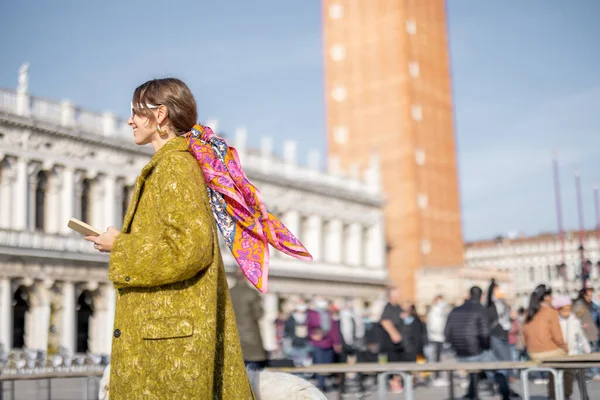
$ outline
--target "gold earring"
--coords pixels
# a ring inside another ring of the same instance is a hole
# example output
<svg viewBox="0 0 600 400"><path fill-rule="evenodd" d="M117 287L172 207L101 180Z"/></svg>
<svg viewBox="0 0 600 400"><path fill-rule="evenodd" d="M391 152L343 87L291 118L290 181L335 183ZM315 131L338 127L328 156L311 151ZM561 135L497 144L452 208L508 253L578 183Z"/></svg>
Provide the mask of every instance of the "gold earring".
<svg viewBox="0 0 600 400"><path fill-rule="evenodd" d="M160 124L157 124L157 125L156 129L159 135L161 135L161 136L166 134L166 131L161 129Z"/></svg>

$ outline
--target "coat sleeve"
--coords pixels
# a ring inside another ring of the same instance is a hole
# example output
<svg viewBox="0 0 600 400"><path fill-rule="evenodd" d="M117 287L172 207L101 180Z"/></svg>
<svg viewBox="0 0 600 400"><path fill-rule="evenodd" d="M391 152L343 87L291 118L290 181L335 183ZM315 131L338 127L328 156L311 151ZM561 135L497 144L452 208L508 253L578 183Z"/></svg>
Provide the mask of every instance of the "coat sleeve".
<svg viewBox="0 0 600 400"><path fill-rule="evenodd" d="M484 308L480 314L479 312L477 325L478 329L478 336L481 346L485 350L490 350L490 337L489 314Z"/></svg>
<svg viewBox="0 0 600 400"><path fill-rule="evenodd" d="M205 203L206 195L204 191L205 182L193 165L180 157L171 157L167 158L168 166L156 166L156 188L152 188L158 191L158 219L153 230L134 234L121 233L116 238L111 252L109 270L109 279L113 281L116 288L131 287L149 287L160 286L189 279L211 264L213 257L213 224L212 217Z"/></svg>
<svg viewBox="0 0 600 400"><path fill-rule="evenodd" d="M555 344L559 348L563 350L568 354L568 347L563 337L562 330L560 326L559 318L558 313L554 311L555 312L549 313L549 318L548 322L551 339Z"/></svg>
<svg viewBox="0 0 600 400"><path fill-rule="evenodd" d="M576 326L576 335L578 343L580 344L585 355L586 354L591 353L591 347L586 335L583 329L581 322L577 319L575 319L574 322Z"/></svg>
<svg viewBox="0 0 600 400"><path fill-rule="evenodd" d="M453 311L452 313L451 311L446 320L446 323L444 329L444 335L445 341L446 343L450 343L449 341L452 336L452 331L453 327L452 322L453 324Z"/></svg>

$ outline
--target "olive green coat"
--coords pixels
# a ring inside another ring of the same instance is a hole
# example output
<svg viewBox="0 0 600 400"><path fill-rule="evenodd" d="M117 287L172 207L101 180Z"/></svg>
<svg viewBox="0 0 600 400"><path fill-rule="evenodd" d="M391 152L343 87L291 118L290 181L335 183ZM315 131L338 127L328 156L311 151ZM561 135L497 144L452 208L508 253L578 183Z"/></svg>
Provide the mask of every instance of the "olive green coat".
<svg viewBox="0 0 600 400"><path fill-rule="evenodd" d="M125 217L121 234L116 239L110 256L109 277L117 288L115 317L111 359L110 400L134 399L155 400L213 399L240 400L253 398L243 360L214 221L202 172L196 160L187 150L187 139L179 137L168 141L154 156L138 178L131 203Z"/></svg>

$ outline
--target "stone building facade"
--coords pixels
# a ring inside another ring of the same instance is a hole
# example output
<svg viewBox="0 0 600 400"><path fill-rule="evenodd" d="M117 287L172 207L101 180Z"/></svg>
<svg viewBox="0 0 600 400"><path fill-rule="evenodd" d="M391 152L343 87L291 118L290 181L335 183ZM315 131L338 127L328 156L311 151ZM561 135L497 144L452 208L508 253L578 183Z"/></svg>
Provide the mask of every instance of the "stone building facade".
<svg viewBox="0 0 600 400"><path fill-rule="evenodd" d="M581 237L578 231L565 233L564 248L557 234L545 234L528 237L502 238L466 243L465 248L466 268L481 270L497 270L509 274L514 286L512 290L515 294L516 304L524 307L528 305L530 295L537 285L542 284L550 285L555 292L575 297L577 293L582 287L580 242L583 238L584 260L590 262L590 283L596 290L600 290L600 236L594 231L587 231ZM564 263L565 267L564 273L560 270L559 266Z"/></svg>
<svg viewBox="0 0 600 400"><path fill-rule="evenodd" d="M20 70L18 90L0 90L0 343L7 349L22 347L53 352L60 347L69 354L87 352L104 355L110 352L115 301L114 289L107 275L107 255L96 252L91 245L66 227L69 218L76 217L102 229L110 225L120 226L136 177L152 155L151 148L134 146L131 130L123 120L110 113L94 113L64 101L47 100L31 96L28 89L27 64ZM362 176L351 178L342 176L335 171L320 171L317 151L309 153L307 166L298 162L295 142L286 142L282 157L273 154L270 139L263 139L260 150L246 148L246 131L239 129L231 142L238 150L247 174L260 190L270 210L282 219L307 247L315 259L312 263L301 262L274 251L271 261L269 291L264 297L266 315L262 323L265 345L268 350L275 349L275 328L273 323L283 305L300 296L324 295L335 301L348 297L368 302L376 309L384 299L387 282L382 192L376 158L366 167ZM223 253L227 271L231 274L238 265L225 248Z"/></svg>

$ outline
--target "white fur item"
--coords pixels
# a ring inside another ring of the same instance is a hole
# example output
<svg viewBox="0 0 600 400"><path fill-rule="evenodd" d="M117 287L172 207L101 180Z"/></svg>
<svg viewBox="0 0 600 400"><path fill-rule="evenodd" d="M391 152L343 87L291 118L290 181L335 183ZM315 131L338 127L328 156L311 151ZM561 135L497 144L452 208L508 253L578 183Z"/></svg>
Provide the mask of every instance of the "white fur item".
<svg viewBox="0 0 600 400"><path fill-rule="evenodd" d="M265 369L259 371L251 370L247 370L247 372L256 400L327 400L327 397L313 385L309 382L297 376L291 374L279 372L273 372ZM99 400L109 400L110 364L105 369L103 376L100 383Z"/></svg>

